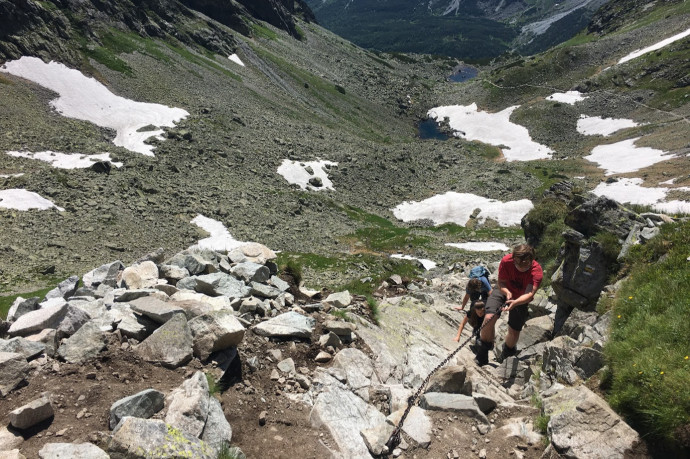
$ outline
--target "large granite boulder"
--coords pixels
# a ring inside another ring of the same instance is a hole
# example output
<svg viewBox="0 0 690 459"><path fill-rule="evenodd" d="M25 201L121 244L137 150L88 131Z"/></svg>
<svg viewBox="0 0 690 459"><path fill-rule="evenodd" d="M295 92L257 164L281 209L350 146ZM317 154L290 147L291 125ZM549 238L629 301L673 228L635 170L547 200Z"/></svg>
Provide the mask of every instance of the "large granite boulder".
<svg viewBox="0 0 690 459"><path fill-rule="evenodd" d="M184 314L174 314L171 319L155 331L147 338L135 348L135 352L142 358L147 361L160 364L168 368L176 368L189 362L192 358L192 350L193 338L186 318Z"/></svg>
<svg viewBox="0 0 690 459"><path fill-rule="evenodd" d="M632 451L641 440L638 434L615 413L606 402L586 387L582 385L561 390L554 395L543 399L543 408L546 416L550 416L548 427L548 433L552 444L556 451L566 457L581 458L619 458L628 457L626 454Z"/></svg>
<svg viewBox="0 0 690 459"><path fill-rule="evenodd" d="M144 419L126 416L120 421L113 433L108 449L111 458L146 459L154 457L162 457L174 459L192 458L199 459L215 459L218 455L208 444L160 420Z"/></svg>

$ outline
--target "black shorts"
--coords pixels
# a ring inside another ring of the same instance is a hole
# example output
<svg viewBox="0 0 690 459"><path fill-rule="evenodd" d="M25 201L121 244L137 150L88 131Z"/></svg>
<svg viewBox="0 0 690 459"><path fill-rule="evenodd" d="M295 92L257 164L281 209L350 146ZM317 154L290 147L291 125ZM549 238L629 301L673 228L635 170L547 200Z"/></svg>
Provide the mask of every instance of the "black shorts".
<svg viewBox="0 0 690 459"><path fill-rule="evenodd" d="M528 317L528 304L520 305L509 311L508 324L511 328L517 331L521 331ZM497 314L506 302L506 296L498 288L494 288L493 292L487 301L485 310L487 314Z"/></svg>

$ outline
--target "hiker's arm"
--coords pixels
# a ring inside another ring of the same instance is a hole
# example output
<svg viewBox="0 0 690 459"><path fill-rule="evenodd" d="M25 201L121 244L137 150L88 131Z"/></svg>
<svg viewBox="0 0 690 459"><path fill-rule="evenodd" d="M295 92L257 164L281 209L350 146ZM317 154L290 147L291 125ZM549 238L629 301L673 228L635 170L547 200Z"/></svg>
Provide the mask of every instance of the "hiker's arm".
<svg viewBox="0 0 690 459"><path fill-rule="evenodd" d="M512 295L510 291L508 290L507 285L507 281L499 278L498 281L498 286L501 292L505 295L507 301L512 299Z"/></svg>
<svg viewBox="0 0 690 459"><path fill-rule="evenodd" d="M469 294L467 293L466 292L462 301L461 307L455 307L452 309L459 310L464 310L465 307L469 299Z"/></svg>
<svg viewBox="0 0 690 459"><path fill-rule="evenodd" d="M523 304L527 304L531 302L534 296L535 292L532 285L530 284L522 295L515 299L506 301L506 305L504 308L505 311L509 311L515 307Z"/></svg>

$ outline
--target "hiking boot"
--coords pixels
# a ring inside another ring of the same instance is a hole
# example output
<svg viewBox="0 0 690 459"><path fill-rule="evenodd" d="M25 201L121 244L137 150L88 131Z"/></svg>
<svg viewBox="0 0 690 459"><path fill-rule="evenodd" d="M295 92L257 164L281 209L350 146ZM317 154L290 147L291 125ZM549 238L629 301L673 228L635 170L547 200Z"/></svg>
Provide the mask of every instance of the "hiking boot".
<svg viewBox="0 0 690 459"><path fill-rule="evenodd" d="M477 365L482 366L488 364L488 355L489 351L493 348L493 343L487 343L481 340L478 340L476 348L477 348L476 357L475 362L476 360Z"/></svg>
<svg viewBox="0 0 690 459"><path fill-rule="evenodd" d="M512 347L514 348L509 347L504 343L500 354L496 357L496 362L501 363L509 357L514 356L517 354L517 347Z"/></svg>

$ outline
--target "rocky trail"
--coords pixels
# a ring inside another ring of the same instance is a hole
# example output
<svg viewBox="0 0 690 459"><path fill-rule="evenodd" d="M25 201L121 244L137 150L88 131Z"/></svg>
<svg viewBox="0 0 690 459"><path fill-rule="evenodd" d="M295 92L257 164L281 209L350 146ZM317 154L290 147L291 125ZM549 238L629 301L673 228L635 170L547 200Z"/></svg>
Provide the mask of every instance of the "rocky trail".
<svg viewBox="0 0 690 459"><path fill-rule="evenodd" d="M612 411L598 393L597 376L604 363L601 351L607 338L610 315L568 307L581 285L583 271L566 267L552 287L536 296L519 342L519 355L500 361L493 354L488 366L478 367L467 347L433 376L405 419L401 444L391 452L384 447L408 404L408 398L436 366L458 345L452 340L462 315L451 308L460 303L472 263L457 263L414 280L392 276L374 293L379 305L374 312L364 297L301 288L280 278L272 250L251 242L227 253L192 248L165 259L159 250L126 267L117 260L62 283L43 298L16 299L2 328L7 336L0 341L0 410L3 414L0 449L6 457L125 457L216 457L230 448L237 457L262 457L270 451L274 457L518 457L647 457L646 449L638 434ZM498 318L496 350L507 330L506 317ZM495 274L499 257L480 260ZM594 211L587 215L600 223L605 221ZM616 287L608 286L601 295L609 295Z"/></svg>

